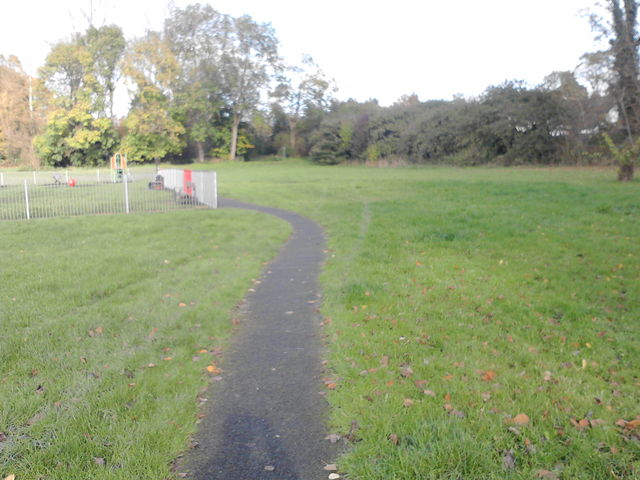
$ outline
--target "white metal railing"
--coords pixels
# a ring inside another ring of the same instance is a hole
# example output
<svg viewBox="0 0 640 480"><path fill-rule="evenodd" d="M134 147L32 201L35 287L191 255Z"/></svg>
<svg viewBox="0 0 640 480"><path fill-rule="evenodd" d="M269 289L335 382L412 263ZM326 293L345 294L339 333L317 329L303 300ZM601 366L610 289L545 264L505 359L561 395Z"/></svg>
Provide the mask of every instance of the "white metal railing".
<svg viewBox="0 0 640 480"><path fill-rule="evenodd" d="M106 169L101 171L8 172L0 172L0 220L13 220L43 218L61 216L126 213L164 211L188 208L217 208L217 183L216 172L169 169L156 172L152 170L138 170L126 173L119 179Z"/></svg>

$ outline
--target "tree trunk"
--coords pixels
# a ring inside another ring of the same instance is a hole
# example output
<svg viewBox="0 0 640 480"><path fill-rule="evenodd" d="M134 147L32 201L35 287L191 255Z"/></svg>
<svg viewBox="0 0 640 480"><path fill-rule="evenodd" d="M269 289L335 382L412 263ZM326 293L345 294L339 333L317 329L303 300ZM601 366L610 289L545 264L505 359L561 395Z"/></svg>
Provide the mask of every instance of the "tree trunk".
<svg viewBox="0 0 640 480"><path fill-rule="evenodd" d="M633 180L634 174L634 165L631 163L624 163L619 165L618 174L618 181L629 181Z"/></svg>
<svg viewBox="0 0 640 480"><path fill-rule="evenodd" d="M296 156L296 131L297 121L292 118L289 119L290 136L290 140L291 156Z"/></svg>
<svg viewBox="0 0 640 480"><path fill-rule="evenodd" d="M232 123L231 142L229 159L234 160L236 159L238 132L240 121L240 116L234 112Z"/></svg>
<svg viewBox="0 0 640 480"><path fill-rule="evenodd" d="M203 143L201 142L196 142L195 145L196 146L197 160L198 163L204 163L205 160Z"/></svg>

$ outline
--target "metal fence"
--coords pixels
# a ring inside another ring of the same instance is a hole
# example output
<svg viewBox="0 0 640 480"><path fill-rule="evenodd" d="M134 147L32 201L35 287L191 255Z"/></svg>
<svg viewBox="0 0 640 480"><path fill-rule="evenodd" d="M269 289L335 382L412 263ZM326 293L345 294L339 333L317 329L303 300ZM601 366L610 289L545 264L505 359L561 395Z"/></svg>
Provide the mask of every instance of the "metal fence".
<svg viewBox="0 0 640 480"><path fill-rule="evenodd" d="M73 171L0 172L0 220L17 220L65 216L143 212L157 212L189 208L217 208L217 183L216 172L167 169L157 171L139 169L123 172L103 170L77 172Z"/></svg>

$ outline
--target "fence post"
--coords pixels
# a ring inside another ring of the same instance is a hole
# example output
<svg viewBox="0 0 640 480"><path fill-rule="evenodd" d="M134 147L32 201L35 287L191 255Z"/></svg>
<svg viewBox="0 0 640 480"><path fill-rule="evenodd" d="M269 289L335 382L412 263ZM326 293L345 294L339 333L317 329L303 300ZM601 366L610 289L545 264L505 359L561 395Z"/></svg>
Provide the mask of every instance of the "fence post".
<svg viewBox="0 0 640 480"><path fill-rule="evenodd" d="M0 185L3 186L4 186L4 173L2 172L0 172Z"/></svg>
<svg viewBox="0 0 640 480"><path fill-rule="evenodd" d="M33 183L36 184L37 184L36 171L33 171Z"/></svg>
<svg viewBox="0 0 640 480"><path fill-rule="evenodd" d="M24 183L25 202L26 216L27 220L30 220L30 209L29 204L28 187L28 183L26 179L25 178Z"/></svg>
<svg viewBox="0 0 640 480"><path fill-rule="evenodd" d="M128 178L127 174L123 172L122 178L123 180L124 185L125 205L125 209L126 215L130 213L129 197L128 184Z"/></svg>
<svg viewBox="0 0 640 480"><path fill-rule="evenodd" d="M99 184L100 180L100 169L97 169L97 181Z"/></svg>
<svg viewBox="0 0 640 480"><path fill-rule="evenodd" d="M69 178L68 169L65 170L65 176L66 182L68 185L69 181Z"/></svg>
<svg viewBox="0 0 640 480"><path fill-rule="evenodd" d="M217 172L213 171L213 185L214 193L213 198L214 196L214 203L213 208L218 208L218 202L217 183Z"/></svg>

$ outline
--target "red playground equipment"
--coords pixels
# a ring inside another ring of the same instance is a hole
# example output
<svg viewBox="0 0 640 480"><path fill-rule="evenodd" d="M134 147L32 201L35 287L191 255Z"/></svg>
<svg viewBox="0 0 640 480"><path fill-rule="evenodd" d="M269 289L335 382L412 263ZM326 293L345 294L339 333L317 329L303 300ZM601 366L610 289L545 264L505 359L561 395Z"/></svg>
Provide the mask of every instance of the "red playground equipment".
<svg viewBox="0 0 640 480"><path fill-rule="evenodd" d="M125 172L127 168L127 159L126 154L118 152L114 154L111 158L111 169L114 182L117 181L121 181Z"/></svg>

